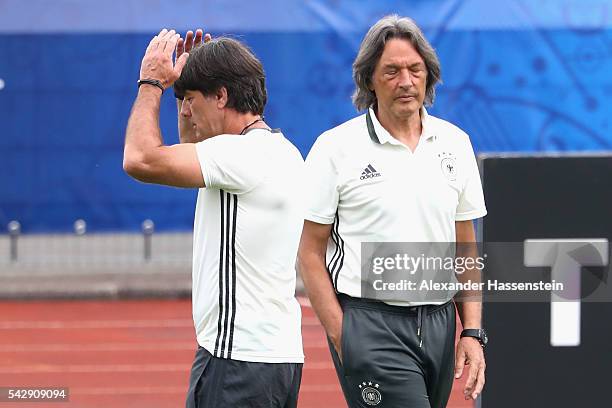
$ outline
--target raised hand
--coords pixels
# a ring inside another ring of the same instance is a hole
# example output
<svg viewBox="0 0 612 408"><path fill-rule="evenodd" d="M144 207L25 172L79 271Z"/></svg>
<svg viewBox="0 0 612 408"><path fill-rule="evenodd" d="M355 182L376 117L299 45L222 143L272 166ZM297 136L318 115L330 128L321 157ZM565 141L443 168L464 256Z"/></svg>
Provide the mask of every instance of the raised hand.
<svg viewBox="0 0 612 408"><path fill-rule="evenodd" d="M200 45L202 41L207 42L211 40L212 36L208 33L204 34L202 29L197 29L194 36L194 32L190 30L186 33L185 39L179 38L176 48L176 58L178 59L184 53L189 53L194 48Z"/></svg>
<svg viewBox="0 0 612 408"><path fill-rule="evenodd" d="M176 64L172 62L172 56L180 39L180 35L173 30L162 29L159 34L152 39L147 48L141 64L140 79L151 79L160 81L165 89L171 86L179 77L188 57L188 53L183 52L176 60Z"/></svg>
<svg viewBox="0 0 612 408"><path fill-rule="evenodd" d="M200 45L202 41L207 42L211 40L212 36L208 33L204 34L202 29L198 29L194 32L190 30L185 34L185 39L179 38L176 45L175 59L180 60L184 55L188 55L194 48ZM197 142L195 131L190 116L181 115L182 107L182 98L177 98L178 121L179 137L180 142L183 143L187 142L192 143Z"/></svg>

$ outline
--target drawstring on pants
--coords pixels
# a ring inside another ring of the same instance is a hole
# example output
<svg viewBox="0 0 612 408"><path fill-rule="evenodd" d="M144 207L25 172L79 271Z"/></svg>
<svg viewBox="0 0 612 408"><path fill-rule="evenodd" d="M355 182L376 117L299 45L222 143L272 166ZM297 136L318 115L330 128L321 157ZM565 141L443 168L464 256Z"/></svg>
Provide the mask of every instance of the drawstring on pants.
<svg viewBox="0 0 612 408"><path fill-rule="evenodd" d="M419 346L421 349L423 342L423 327L422 329L423 323L423 308L426 306L418 306L417 309L417 336L419 340Z"/></svg>

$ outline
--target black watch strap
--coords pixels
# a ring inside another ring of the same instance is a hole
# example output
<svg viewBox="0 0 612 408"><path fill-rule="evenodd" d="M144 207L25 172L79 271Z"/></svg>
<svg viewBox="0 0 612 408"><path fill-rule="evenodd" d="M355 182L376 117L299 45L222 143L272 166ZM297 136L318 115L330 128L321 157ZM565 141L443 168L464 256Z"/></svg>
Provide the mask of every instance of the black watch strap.
<svg viewBox="0 0 612 408"><path fill-rule="evenodd" d="M483 348L485 347L488 342L488 337L485 330L483 329L464 329L461 333L460 338L467 337L472 337L478 340Z"/></svg>
<svg viewBox="0 0 612 408"><path fill-rule="evenodd" d="M138 87L139 89L141 85L146 84L154 86L160 89L163 95L165 89L164 88L162 82L156 79L141 79L137 81Z"/></svg>

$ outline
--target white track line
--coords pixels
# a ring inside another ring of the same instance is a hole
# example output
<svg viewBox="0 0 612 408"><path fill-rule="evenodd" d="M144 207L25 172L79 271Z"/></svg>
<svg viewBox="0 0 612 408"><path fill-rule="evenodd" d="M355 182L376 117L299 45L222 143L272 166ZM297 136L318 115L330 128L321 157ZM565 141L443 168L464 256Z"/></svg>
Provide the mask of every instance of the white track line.
<svg viewBox="0 0 612 408"><path fill-rule="evenodd" d="M169 319L165 320L96 320L74 321L6 321L0 322L0 330L44 329L101 329L124 328L193 328L193 321L189 319Z"/></svg>
<svg viewBox="0 0 612 408"><path fill-rule="evenodd" d="M0 374L22 374L45 373L122 373L137 372L141 373L154 372L189 372L191 364L123 364L101 365L62 365L41 364L37 365L27 365L16 367L0 367ZM308 361L304 366L304 370L326 370L333 369L333 365L330 362Z"/></svg>
<svg viewBox="0 0 612 408"><path fill-rule="evenodd" d="M104 352L127 351L166 351L170 350L177 351L195 351L197 347L195 342L155 343L118 343L96 344L33 344L25 345L21 344L9 345L0 345L0 352L4 352L8 353L19 352L37 353L44 352Z"/></svg>
<svg viewBox="0 0 612 408"><path fill-rule="evenodd" d="M187 392L187 386L179 386L173 387L169 386L167 387L126 387L128 388L112 387L86 388L74 387L70 388L70 396L115 395L145 395L168 394L183 394ZM340 391L340 386L336 383L330 384L302 384L300 388L300 392L336 392Z"/></svg>
<svg viewBox="0 0 612 408"><path fill-rule="evenodd" d="M89 388L71 387L70 392L70 397L77 396L84 396L88 395L90 396L97 395L95 396L105 395L147 395L170 394L186 394L187 390L187 386L178 386L174 387L128 387L124 388L118 387Z"/></svg>
<svg viewBox="0 0 612 408"><path fill-rule="evenodd" d="M109 352L136 351L149 352L172 351L184 351L195 352L198 346L193 342L188 342L184 343L159 343L155 344L149 343L102 344L36 344L24 345L20 344L10 345L0 345L0 353L38 353L61 352L68 352L72 353L81 352ZM304 344L304 349L328 349L328 345L326 341L322 340L315 340Z"/></svg>
<svg viewBox="0 0 612 408"><path fill-rule="evenodd" d="M102 329L125 328L193 328L193 321L189 319L169 319L167 320L94 320L72 321L62 321L58 320L48 321L6 321L0 322L0 330L63 329ZM302 320L302 326L313 327L320 327L319 320L315 317L304 317Z"/></svg>
<svg viewBox="0 0 612 408"><path fill-rule="evenodd" d="M116 388L112 387L104 388L88 388L72 387L70 390L70 396L99 395L140 395L163 394L183 394L187 392L187 387L181 387L140 387ZM312 392L316 391L321 392L336 392L340 391L340 385L336 383L330 384L303 384L299 387L301 392Z"/></svg>
<svg viewBox="0 0 612 408"><path fill-rule="evenodd" d="M61 365L42 364L38 365L28 365L17 367L0 367L0 374L20 374L43 373L110 373L133 372L139 372L143 373L152 372L188 372L190 368L190 364L125 364L103 365Z"/></svg>

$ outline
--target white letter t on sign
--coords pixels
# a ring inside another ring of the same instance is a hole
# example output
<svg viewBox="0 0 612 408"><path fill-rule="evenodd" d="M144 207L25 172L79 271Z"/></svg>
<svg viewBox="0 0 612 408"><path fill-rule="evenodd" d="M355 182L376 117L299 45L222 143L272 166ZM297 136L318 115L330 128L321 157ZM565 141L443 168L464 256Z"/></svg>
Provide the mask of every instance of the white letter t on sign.
<svg viewBox="0 0 612 408"><path fill-rule="evenodd" d="M551 279L561 283L565 286L562 291L551 291L551 331L550 341L552 346L580 346L581 277L580 272L582 266L606 266L608 262L608 239L526 239L524 243L524 264L528 267L552 267Z"/></svg>

